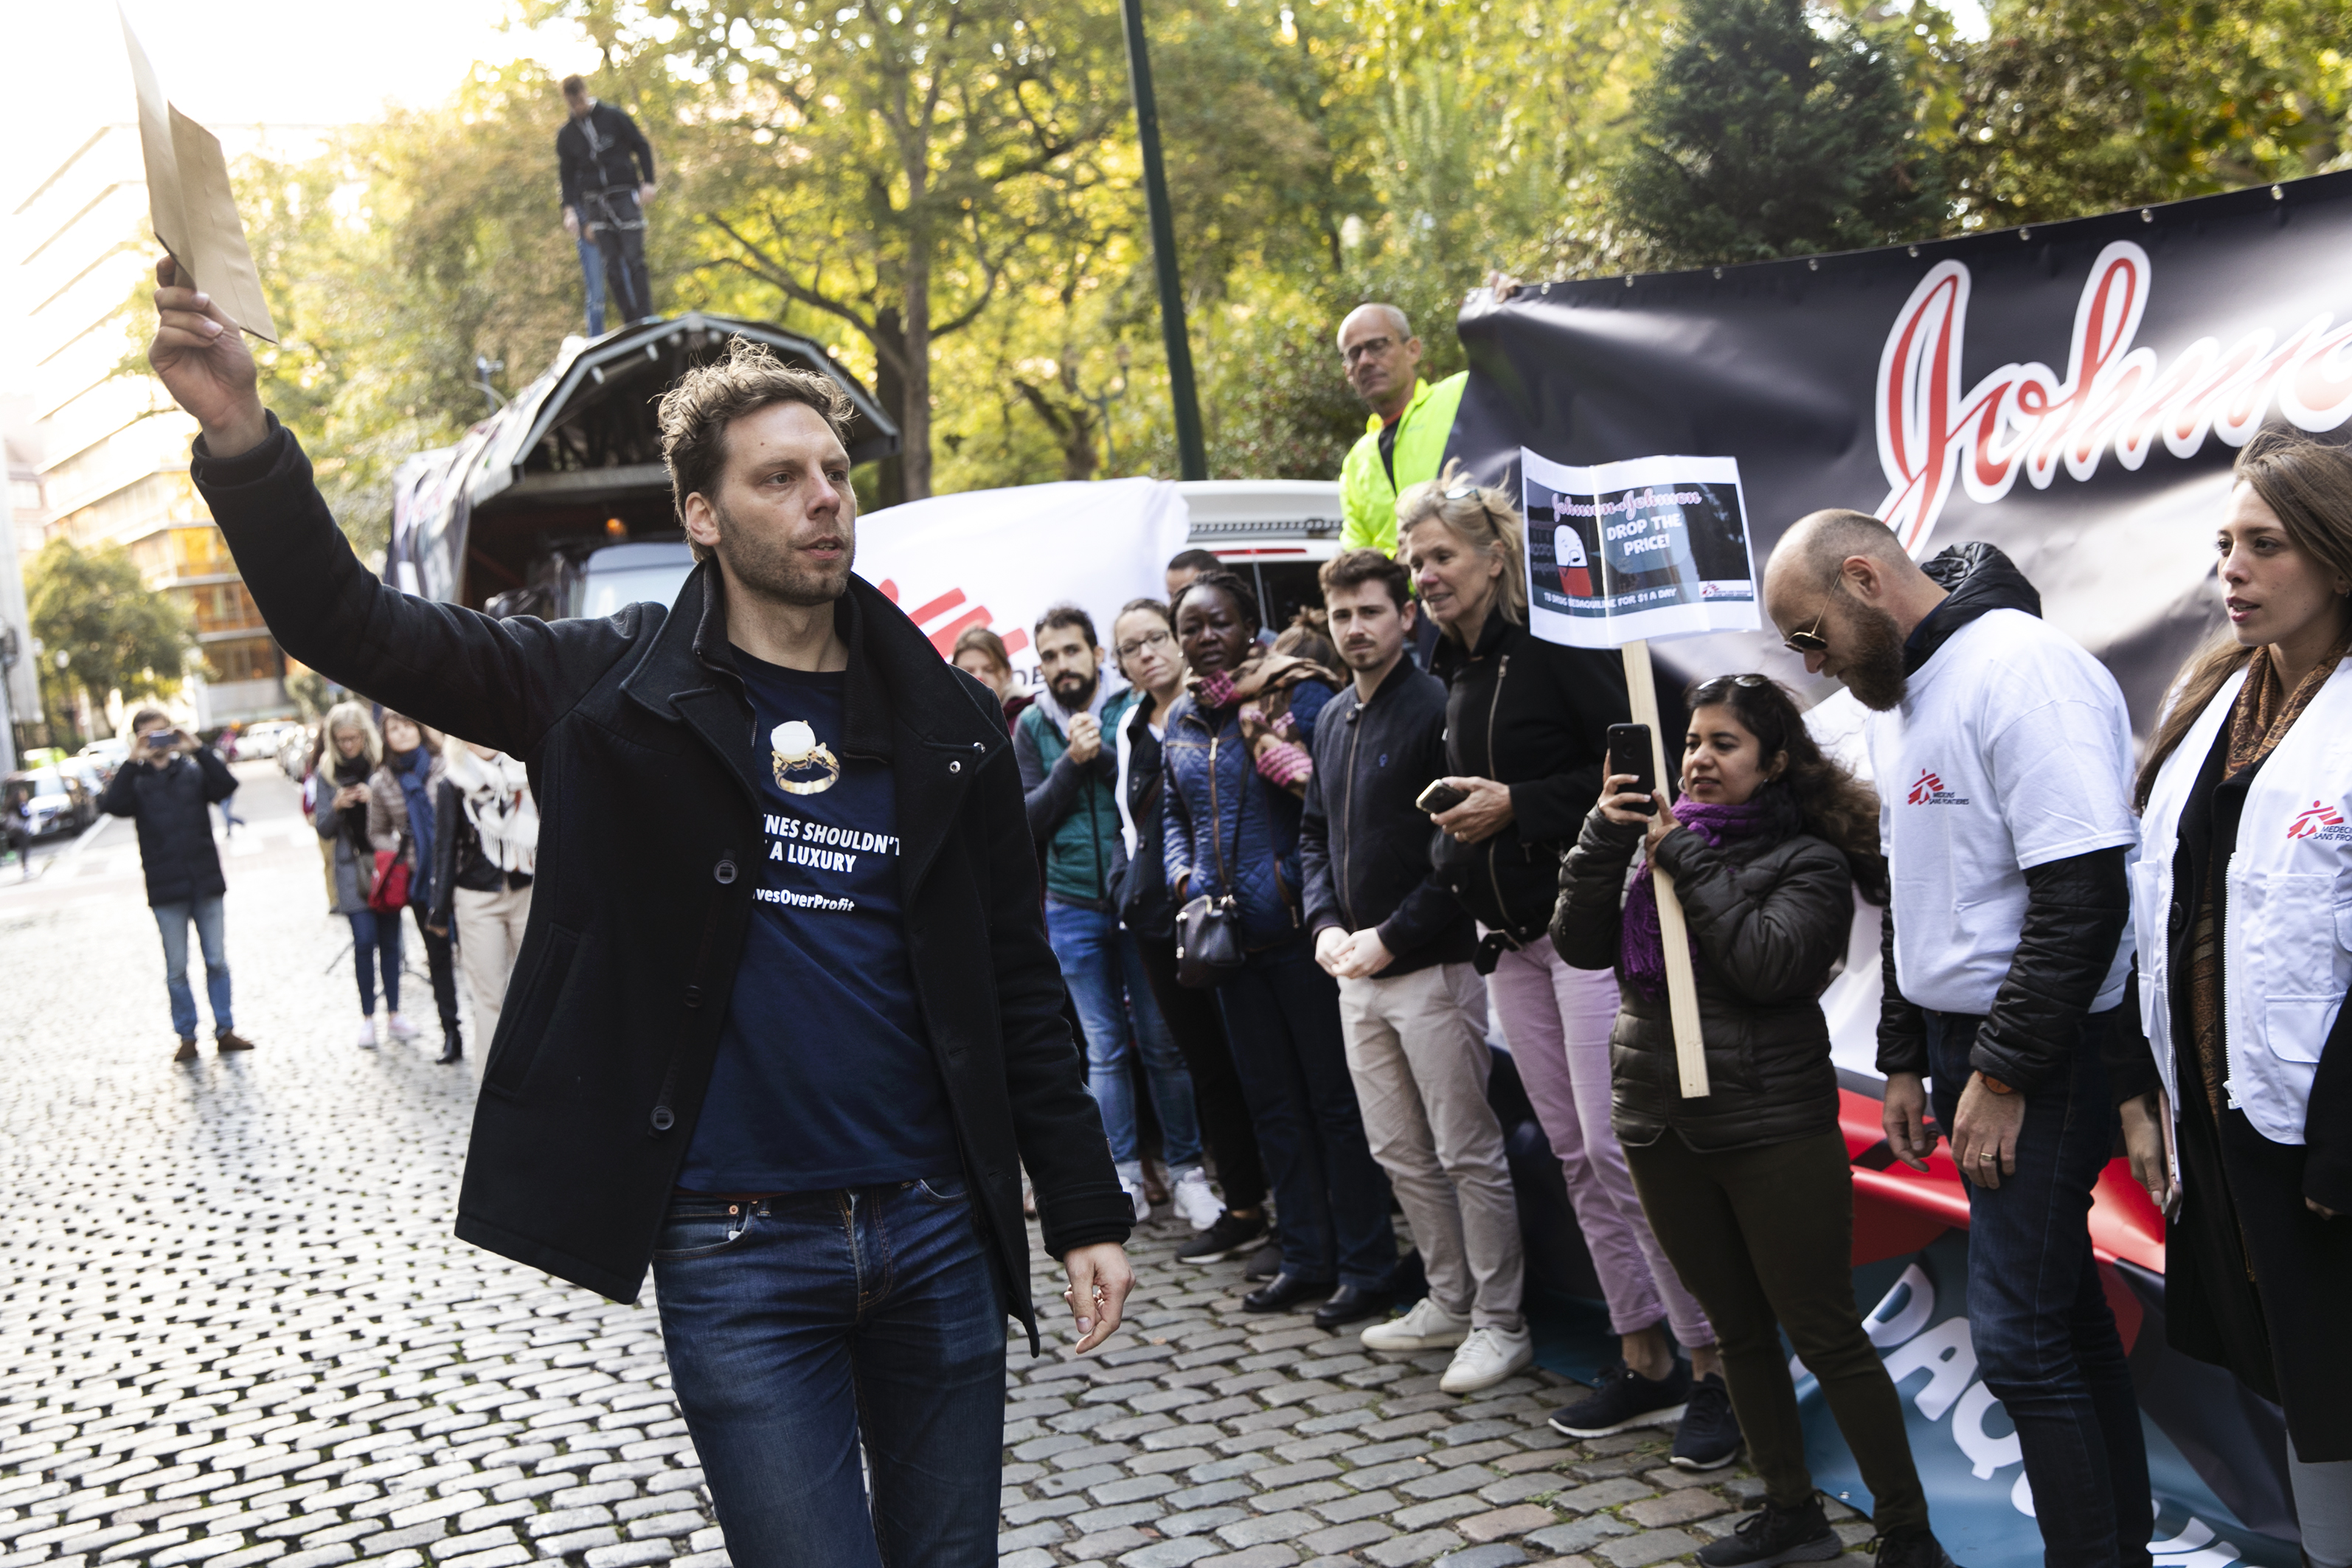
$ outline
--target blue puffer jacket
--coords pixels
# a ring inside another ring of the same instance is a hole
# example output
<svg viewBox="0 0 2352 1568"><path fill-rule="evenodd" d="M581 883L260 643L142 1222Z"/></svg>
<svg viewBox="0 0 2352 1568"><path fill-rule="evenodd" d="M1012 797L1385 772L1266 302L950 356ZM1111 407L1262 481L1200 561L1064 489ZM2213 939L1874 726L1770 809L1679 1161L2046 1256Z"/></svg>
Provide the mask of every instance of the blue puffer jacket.
<svg viewBox="0 0 2352 1568"><path fill-rule="evenodd" d="M1297 841L1304 802L1260 777L1241 735L1238 704L1204 715L1189 693L1171 705L1162 749L1168 785L1163 792L1163 850L1169 883L1179 904L1192 897L1234 892L1239 901L1244 946L1255 952L1305 936L1303 879ZM1311 679L1290 689L1289 708L1300 742L1311 748L1315 720L1335 692Z"/></svg>

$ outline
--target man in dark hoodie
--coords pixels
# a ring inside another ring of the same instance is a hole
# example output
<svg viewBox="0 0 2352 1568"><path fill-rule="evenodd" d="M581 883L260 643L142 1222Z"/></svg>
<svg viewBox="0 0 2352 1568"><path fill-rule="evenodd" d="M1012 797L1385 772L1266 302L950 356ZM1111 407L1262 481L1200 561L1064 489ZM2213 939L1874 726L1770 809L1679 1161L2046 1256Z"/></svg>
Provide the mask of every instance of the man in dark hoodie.
<svg viewBox="0 0 2352 1568"><path fill-rule="evenodd" d="M1887 1077L1884 1121L1893 1153L1920 1170L1945 1130L1970 1200L1969 1315L1979 1372L2013 1420L2024 1459L2019 1502L2044 1500L2037 1513L2050 1568L2133 1568L2147 1563L2147 1460L2124 1348L2096 1272L2087 1226L2090 1194L2116 1137L2099 1046L2122 995L2129 963L2127 869L2138 831L2130 807L2133 745L2126 703L2112 676L2080 646L2040 618L2039 595L2004 555L1982 543L1948 548L1921 569L1883 522L1855 511L1824 510L1801 519L1777 545L1764 575L1767 611L1810 670L1839 678L1875 714L1868 735L1892 880L1878 1064Z"/></svg>
<svg viewBox="0 0 2352 1568"><path fill-rule="evenodd" d="M1405 657L1416 619L1405 568L1375 548L1335 556L1319 573L1333 639L1355 678L1318 720L1300 837L1307 917L1319 964L1337 979L1347 1057L1372 1154L1388 1172L1425 1265L1429 1294L1402 1319L1365 1329L1360 1342L1374 1351L1454 1350L1440 1384L1444 1393L1474 1393L1500 1383L1531 1363L1532 1343L1520 1308L1525 1260L1501 1127L1486 1097L1489 1073L1485 986L1474 964L1477 940L1468 914L1431 867L1432 822L1415 798L1445 773L1446 686Z"/></svg>

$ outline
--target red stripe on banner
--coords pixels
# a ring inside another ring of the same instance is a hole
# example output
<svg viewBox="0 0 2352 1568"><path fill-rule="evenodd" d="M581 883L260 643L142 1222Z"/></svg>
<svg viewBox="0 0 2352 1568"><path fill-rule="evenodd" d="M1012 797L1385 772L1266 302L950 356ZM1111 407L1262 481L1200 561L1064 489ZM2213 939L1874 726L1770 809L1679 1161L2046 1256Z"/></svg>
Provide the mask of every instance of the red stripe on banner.
<svg viewBox="0 0 2352 1568"><path fill-rule="evenodd" d="M983 606L972 610L929 635L929 639L945 658L951 657L954 642L963 630L973 626L986 626L991 617L989 611Z"/></svg>
<svg viewBox="0 0 2352 1568"><path fill-rule="evenodd" d="M910 618L919 625L964 603L966 596L961 589L951 589L947 593L907 613Z"/></svg>

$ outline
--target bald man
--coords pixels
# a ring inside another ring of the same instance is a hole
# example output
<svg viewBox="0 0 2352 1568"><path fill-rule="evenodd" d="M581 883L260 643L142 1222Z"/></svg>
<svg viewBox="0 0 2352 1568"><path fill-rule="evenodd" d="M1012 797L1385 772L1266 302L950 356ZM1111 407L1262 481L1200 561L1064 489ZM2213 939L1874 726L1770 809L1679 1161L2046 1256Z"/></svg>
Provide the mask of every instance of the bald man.
<svg viewBox="0 0 2352 1568"><path fill-rule="evenodd" d="M1384 303L1367 303L1349 312L1341 324L1337 340L1349 385L1370 410L1365 432L1344 459L1341 477L1343 524L1339 551L1371 547L1393 558L1397 546L1395 509L1398 494L1413 484L1437 477L1466 381L1465 371L1433 385L1419 376L1423 347L1402 309Z"/></svg>
<svg viewBox="0 0 2352 1568"><path fill-rule="evenodd" d="M1943 1129L1970 1197L1969 1317L1979 1373L2014 1422L2050 1568L2136 1568L2148 1562L2148 1466L2126 1355L2095 1268L2087 1226L2091 1188L2106 1163L2117 1130L2099 1048L2123 998L2129 960L2127 874L2137 835L2130 804L2133 748L2128 714L2114 678L2077 643L2040 618L2039 593L2006 557L1986 543L1958 544L1919 567L1880 521L1833 510L1802 518L1776 546L1764 575L1766 610L1810 670L1838 678L1874 714L1867 735L1894 892L1884 945L1885 991L1876 1061L1886 1078L1883 1121L1893 1154L1922 1171Z"/></svg>

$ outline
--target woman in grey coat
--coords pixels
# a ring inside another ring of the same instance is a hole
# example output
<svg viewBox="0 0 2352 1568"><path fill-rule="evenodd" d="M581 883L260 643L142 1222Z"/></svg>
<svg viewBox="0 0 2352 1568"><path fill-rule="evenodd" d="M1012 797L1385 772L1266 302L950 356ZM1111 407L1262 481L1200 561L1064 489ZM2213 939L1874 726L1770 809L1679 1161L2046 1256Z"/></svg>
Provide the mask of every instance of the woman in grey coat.
<svg viewBox="0 0 2352 1568"><path fill-rule="evenodd" d="M357 1043L365 1049L376 1047L376 979L380 970L385 1007L394 1037L415 1034L398 1011L402 957L400 927L395 915L381 915L367 903L374 880L373 844L369 833L370 778L382 762L383 740L365 704L347 700L333 707L328 714L312 820L319 837L332 845L332 912L345 916L351 925L362 1021Z"/></svg>

